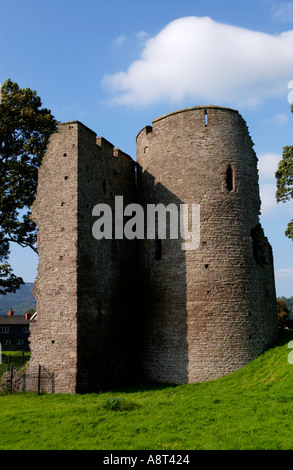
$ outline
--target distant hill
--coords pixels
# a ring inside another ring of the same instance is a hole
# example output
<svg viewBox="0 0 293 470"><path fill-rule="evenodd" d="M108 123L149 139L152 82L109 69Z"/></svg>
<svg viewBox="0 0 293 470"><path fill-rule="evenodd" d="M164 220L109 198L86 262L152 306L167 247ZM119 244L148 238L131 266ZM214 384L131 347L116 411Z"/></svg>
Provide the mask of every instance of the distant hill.
<svg viewBox="0 0 293 470"><path fill-rule="evenodd" d="M15 315L21 315L25 313L28 309L32 307L32 308L36 309L36 301L32 293L33 283L26 283L19 288L15 293L9 293L5 295L0 295L0 315L6 315L9 308L12 307Z"/></svg>

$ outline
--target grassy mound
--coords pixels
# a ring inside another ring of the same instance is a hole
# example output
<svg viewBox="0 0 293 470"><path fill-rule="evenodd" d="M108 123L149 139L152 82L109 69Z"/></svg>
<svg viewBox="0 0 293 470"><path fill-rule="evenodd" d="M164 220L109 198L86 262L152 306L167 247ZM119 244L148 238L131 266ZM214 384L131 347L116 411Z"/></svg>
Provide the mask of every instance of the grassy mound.
<svg viewBox="0 0 293 470"><path fill-rule="evenodd" d="M161 385L146 385L106 393L82 395L51 395L17 394L0 396L0 450L60 450L173 450L242 450L246 449L273 450L284 450L293 449L292 421L293 417L293 365L288 360L289 350L288 345L293 338L293 332L284 331L277 345L240 370L217 380L204 383L175 386Z"/></svg>

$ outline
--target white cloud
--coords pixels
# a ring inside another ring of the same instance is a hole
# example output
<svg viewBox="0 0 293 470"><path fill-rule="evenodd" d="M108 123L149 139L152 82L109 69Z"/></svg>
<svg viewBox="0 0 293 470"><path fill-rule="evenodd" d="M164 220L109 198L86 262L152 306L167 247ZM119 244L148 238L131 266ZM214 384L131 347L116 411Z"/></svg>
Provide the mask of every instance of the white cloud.
<svg viewBox="0 0 293 470"><path fill-rule="evenodd" d="M265 153L258 156L259 183L260 186L261 212L263 216L267 216L271 214L278 206L275 197L276 190L276 186L275 173L278 167L278 164L282 156L278 154L274 153Z"/></svg>
<svg viewBox="0 0 293 470"><path fill-rule="evenodd" d="M138 39L142 41L146 39L149 35L149 34L142 30L140 32L135 35Z"/></svg>
<svg viewBox="0 0 293 470"><path fill-rule="evenodd" d="M290 2L281 2L281 3L273 5L272 10L273 16L280 21L285 22L291 22L293 19L293 4Z"/></svg>
<svg viewBox="0 0 293 470"><path fill-rule="evenodd" d="M218 104L238 106L254 106L263 102L266 98L287 93L287 85L292 76L293 50L293 30L275 36L215 22L210 17L184 17L171 22L156 36L147 40L140 58L131 64L128 70L105 76L103 83L113 95L113 103L145 106L164 100L174 104L186 99L196 104Z"/></svg>
<svg viewBox="0 0 293 470"><path fill-rule="evenodd" d="M272 118L269 118L264 120L264 124L268 124L266 123L277 125L281 125L281 126L285 124L288 120L288 116L284 113L280 113L280 114L273 115Z"/></svg>
<svg viewBox="0 0 293 470"><path fill-rule="evenodd" d="M112 47L116 48L125 45L126 42L129 41L130 38L127 36L123 34L121 34L113 40L112 45ZM137 33L133 35L133 39L134 37L137 42L137 38L142 44L144 42L149 35L144 31L142 30Z"/></svg>
<svg viewBox="0 0 293 470"><path fill-rule="evenodd" d="M290 105L293 103L293 91L292 89L289 93L287 98ZM291 80L288 84L288 88L291 89L293 88L293 80Z"/></svg>
<svg viewBox="0 0 293 470"><path fill-rule="evenodd" d="M112 46L114 47L118 47L124 44L126 40L126 36L125 35L121 35L117 37L113 42Z"/></svg>
<svg viewBox="0 0 293 470"><path fill-rule="evenodd" d="M282 156L281 154L271 153L268 153L270 152L258 155L258 161L259 177L261 182L267 181L268 180L275 181L275 173L278 167L279 161L281 160Z"/></svg>
<svg viewBox="0 0 293 470"><path fill-rule="evenodd" d="M261 207L261 212L262 216L269 216L274 215L276 209L280 213L286 214L286 217L293 217L293 206L292 201L288 202L285 204L278 204L275 197L276 189L276 182L275 173L278 167L279 162L283 156L281 154L273 153L267 153L258 155L259 184L260 189Z"/></svg>
<svg viewBox="0 0 293 470"><path fill-rule="evenodd" d="M267 216L271 214L273 210L277 208L277 203L275 197L276 187L277 186L271 183L263 183L265 184L260 184L260 188L261 208L261 212L262 216Z"/></svg>
<svg viewBox="0 0 293 470"><path fill-rule="evenodd" d="M288 278L293 277L293 268L282 268L284 269L280 269L276 270L275 274L276 278L280 279L283 278Z"/></svg>

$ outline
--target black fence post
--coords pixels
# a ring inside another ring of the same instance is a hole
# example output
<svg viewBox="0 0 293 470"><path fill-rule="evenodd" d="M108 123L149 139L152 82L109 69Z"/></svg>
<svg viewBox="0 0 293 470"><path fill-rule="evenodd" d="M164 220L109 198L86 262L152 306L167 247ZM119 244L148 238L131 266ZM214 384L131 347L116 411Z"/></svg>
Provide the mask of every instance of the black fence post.
<svg viewBox="0 0 293 470"><path fill-rule="evenodd" d="M10 394L12 394L13 390L13 365L11 365L10 376Z"/></svg>
<svg viewBox="0 0 293 470"><path fill-rule="evenodd" d="M10 371L11 357L10 353L8 356L8 371Z"/></svg>
<svg viewBox="0 0 293 470"><path fill-rule="evenodd" d="M38 370L38 387L37 394L40 395L40 391L41 379L41 365L39 365Z"/></svg>
<svg viewBox="0 0 293 470"><path fill-rule="evenodd" d="M24 365L24 350L22 350L22 368Z"/></svg>
<svg viewBox="0 0 293 470"><path fill-rule="evenodd" d="M25 372L22 376L22 391L25 392L26 392L26 376Z"/></svg>

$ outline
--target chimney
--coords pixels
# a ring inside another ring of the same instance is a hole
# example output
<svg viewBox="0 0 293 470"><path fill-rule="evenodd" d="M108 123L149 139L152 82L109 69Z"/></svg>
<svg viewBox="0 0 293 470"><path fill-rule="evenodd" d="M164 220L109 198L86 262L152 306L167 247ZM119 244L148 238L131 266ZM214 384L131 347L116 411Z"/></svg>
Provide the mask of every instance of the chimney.
<svg viewBox="0 0 293 470"><path fill-rule="evenodd" d="M25 316L25 320L30 320L32 315L31 313L26 313Z"/></svg>
<svg viewBox="0 0 293 470"><path fill-rule="evenodd" d="M7 313L8 316L13 316L14 314L14 312L11 307L10 307Z"/></svg>

